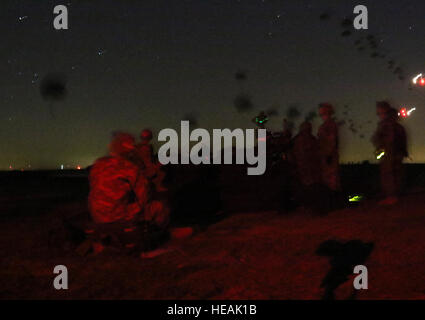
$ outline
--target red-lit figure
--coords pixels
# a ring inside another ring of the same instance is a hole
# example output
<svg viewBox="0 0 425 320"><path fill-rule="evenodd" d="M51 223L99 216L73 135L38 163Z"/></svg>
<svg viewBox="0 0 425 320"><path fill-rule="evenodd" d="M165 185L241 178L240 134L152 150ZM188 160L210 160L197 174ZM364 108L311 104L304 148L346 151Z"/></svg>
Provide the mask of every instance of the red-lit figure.
<svg viewBox="0 0 425 320"><path fill-rule="evenodd" d="M110 145L110 155L97 160L90 171L90 184L89 207L92 218L99 230L106 229L122 242L125 246L135 247L143 236L139 226L141 222L149 223L163 229L168 225L168 211L160 201L151 201L150 196L151 192L149 182L140 167L130 161L128 157L135 148L135 140L130 134L120 133L114 136Z"/></svg>
<svg viewBox="0 0 425 320"><path fill-rule="evenodd" d="M401 189L403 172L403 161L405 157L408 157L407 144L407 138L405 130L401 124L397 120L397 111L390 106L387 102L377 102L377 114L380 119L377 130L372 138L372 141L376 149L383 151L383 155L380 159L380 164L381 186L385 197L386 198L379 203L385 205L391 205L396 203Z"/></svg>
<svg viewBox="0 0 425 320"><path fill-rule="evenodd" d="M323 184L333 191L340 191L339 158L339 147L338 126L333 118L334 110L332 105L327 103L323 103L319 105L319 114L324 122L320 127L318 132L319 150L320 159L322 174L322 180Z"/></svg>
<svg viewBox="0 0 425 320"><path fill-rule="evenodd" d="M295 169L295 175L300 186L302 191L304 189L320 183L321 180L319 163L318 142L312 133L312 126L310 122L306 121L301 124L299 132L294 138L292 142L292 150L290 158L294 165Z"/></svg>

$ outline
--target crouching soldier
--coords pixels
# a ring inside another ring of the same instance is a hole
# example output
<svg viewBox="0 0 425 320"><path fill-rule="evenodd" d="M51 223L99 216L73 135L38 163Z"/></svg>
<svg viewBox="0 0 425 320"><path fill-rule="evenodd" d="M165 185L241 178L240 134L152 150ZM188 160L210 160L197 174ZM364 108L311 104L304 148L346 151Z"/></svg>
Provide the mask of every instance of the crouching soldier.
<svg viewBox="0 0 425 320"><path fill-rule="evenodd" d="M405 130L402 125L398 122L398 112L386 102L376 102L377 114L380 119L377 130L372 138L372 142L377 150L377 157L380 162L380 166L381 186L385 199L379 203L383 205L391 205L396 203L401 189L403 172L403 159L408 156L407 145L407 138Z"/></svg>
<svg viewBox="0 0 425 320"><path fill-rule="evenodd" d="M136 145L135 152L136 163L143 167L146 174L147 178L151 180L154 185L157 192L164 192L168 190L163 185L163 181L165 177L165 172L161 168L161 163L154 160L153 147L151 143L152 137L152 133L150 129L146 129L141 132L141 142Z"/></svg>
<svg viewBox="0 0 425 320"><path fill-rule="evenodd" d="M89 208L93 222L92 227L87 229L86 233L95 239L93 248L95 252L103 251L104 247L109 244L116 248L115 244L126 251L135 252L142 250L151 250L152 236L166 237L169 218L168 208L160 201L151 201L149 182L142 169L127 158L135 148L135 141L133 136L123 133L114 135L110 144L110 155L97 160L91 169L89 178L90 182Z"/></svg>

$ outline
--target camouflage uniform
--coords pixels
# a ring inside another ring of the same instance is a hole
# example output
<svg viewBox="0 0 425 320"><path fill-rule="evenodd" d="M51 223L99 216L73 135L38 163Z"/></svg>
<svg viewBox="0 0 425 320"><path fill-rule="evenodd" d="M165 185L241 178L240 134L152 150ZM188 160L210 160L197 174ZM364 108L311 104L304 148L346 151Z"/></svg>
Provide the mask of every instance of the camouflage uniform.
<svg viewBox="0 0 425 320"><path fill-rule="evenodd" d="M377 129L372 139L372 141L377 150L386 152L380 161L380 170L382 190L387 197L396 197L399 193L402 185L403 167L403 159L408 156L407 147L407 139L405 130L402 125L400 125L394 117L388 117L387 119L380 121Z"/></svg>
<svg viewBox="0 0 425 320"><path fill-rule="evenodd" d="M125 158L119 157L109 156L97 160L90 172L90 185L91 189L89 197L89 205L93 220L98 223L108 223L123 220L132 220L141 210L147 202L149 195L148 181L141 173L138 167Z"/></svg>
<svg viewBox="0 0 425 320"><path fill-rule="evenodd" d="M339 157L338 126L333 119L330 119L321 125L318 132L319 150L320 159L322 174L322 182L331 190L335 191L339 191L340 187L339 164Z"/></svg>
<svg viewBox="0 0 425 320"><path fill-rule="evenodd" d="M143 228L147 225L153 226L157 229L163 230L167 227L169 216L168 208L162 202L156 201L150 201L150 194L151 192L148 180L139 166L127 159L125 155L112 153L111 155L97 160L91 169L89 179L90 183L89 208L94 224L93 229L86 229L87 234L94 233L101 237L105 235L112 236L117 239L120 244L126 247L137 247L142 239Z"/></svg>

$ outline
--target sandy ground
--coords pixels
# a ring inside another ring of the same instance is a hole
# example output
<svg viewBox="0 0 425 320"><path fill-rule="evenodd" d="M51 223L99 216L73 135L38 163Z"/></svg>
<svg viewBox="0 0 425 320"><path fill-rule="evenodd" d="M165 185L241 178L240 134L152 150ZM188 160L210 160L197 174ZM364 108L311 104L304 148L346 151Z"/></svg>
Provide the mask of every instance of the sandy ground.
<svg viewBox="0 0 425 320"><path fill-rule="evenodd" d="M321 218L300 210L288 215L280 215L276 212L242 213L230 216L187 239L175 244L174 250L153 259L144 259L122 256L96 256L80 257L73 252L47 246L49 232L59 225L61 218L85 210L85 203L76 202L58 206L53 210L35 216L25 215L12 219L2 219L0 226L0 248L2 258L0 262L0 298L49 299L320 299L324 292L320 285L330 268L329 258L315 254L319 245L330 238L342 241L357 240L374 243L374 249L365 264L369 272L369 289L357 292L357 299L425 299L425 193L419 191L403 198L400 203L392 207L380 207L373 201L366 201L357 207L331 213ZM67 266L69 275L69 290L56 291L53 287L53 267L60 264ZM351 295L353 288L351 279L342 284L335 292L337 299L344 299Z"/></svg>

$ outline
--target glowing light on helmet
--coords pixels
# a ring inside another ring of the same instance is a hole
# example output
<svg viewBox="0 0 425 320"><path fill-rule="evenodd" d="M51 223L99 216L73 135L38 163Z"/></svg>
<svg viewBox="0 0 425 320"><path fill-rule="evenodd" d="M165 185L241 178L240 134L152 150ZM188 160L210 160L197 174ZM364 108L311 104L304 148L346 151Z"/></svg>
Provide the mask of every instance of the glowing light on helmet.
<svg viewBox="0 0 425 320"><path fill-rule="evenodd" d="M269 120L268 119L267 117L256 117L256 122L260 124L264 124L265 123Z"/></svg>
<svg viewBox="0 0 425 320"><path fill-rule="evenodd" d="M417 108L412 108L408 110L407 108L403 108L399 110L398 116L399 116L403 118L406 118L410 116L416 109Z"/></svg>
<svg viewBox="0 0 425 320"><path fill-rule="evenodd" d="M408 112L406 108L402 108L401 110L400 108L399 116L403 117L401 118L406 118L408 116Z"/></svg>

